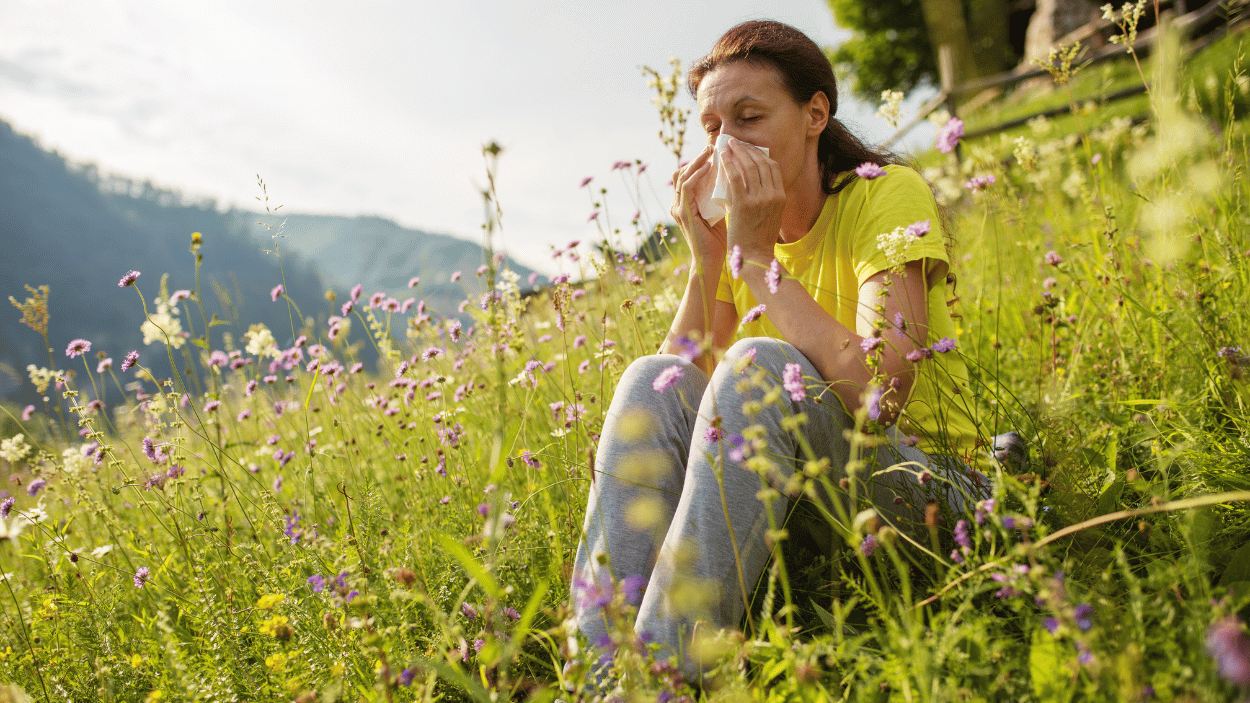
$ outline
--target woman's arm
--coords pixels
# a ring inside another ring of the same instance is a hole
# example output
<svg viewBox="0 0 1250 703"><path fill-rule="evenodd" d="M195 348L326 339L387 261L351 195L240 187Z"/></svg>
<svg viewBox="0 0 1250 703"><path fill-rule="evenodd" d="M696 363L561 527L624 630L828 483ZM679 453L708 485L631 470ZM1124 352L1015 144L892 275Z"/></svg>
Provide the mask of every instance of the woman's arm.
<svg viewBox="0 0 1250 703"><path fill-rule="evenodd" d="M800 282L788 276L784 269L775 294L771 293L765 277L773 258L754 253L746 255L741 274L756 299L767 306L767 316L786 340L809 359L840 398L848 412L855 413L862 405L862 395L873 376L862 344L880 327L881 342L872 353L880 355L880 371L887 391L880 401L880 423L892 424L910 394L914 378L914 364L906 359L908 353L924 345L927 339L926 281L923 261L908 262L901 273L883 271L868 278L860 288L856 330L850 330L817 304Z"/></svg>

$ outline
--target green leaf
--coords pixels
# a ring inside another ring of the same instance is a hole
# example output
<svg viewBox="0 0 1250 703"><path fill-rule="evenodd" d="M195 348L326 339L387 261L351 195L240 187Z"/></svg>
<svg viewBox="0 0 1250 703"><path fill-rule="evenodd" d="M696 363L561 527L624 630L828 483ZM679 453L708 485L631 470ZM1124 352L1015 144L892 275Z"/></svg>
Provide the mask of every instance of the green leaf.
<svg viewBox="0 0 1250 703"><path fill-rule="evenodd" d="M1066 648L1043 628L1039 627L1034 632L1029 654L1029 671L1035 701L1068 701L1071 697L1072 689L1064 665L1066 658Z"/></svg>
<svg viewBox="0 0 1250 703"><path fill-rule="evenodd" d="M1227 560L1228 565L1221 576L1218 584L1222 587L1229 586L1236 582L1250 582L1250 541L1235 551Z"/></svg>
<svg viewBox="0 0 1250 703"><path fill-rule="evenodd" d="M499 600L502 595L502 590L497 582L463 545L443 533L436 536L440 544L446 552L462 565L472 578L478 582L492 599Z"/></svg>
<svg viewBox="0 0 1250 703"><path fill-rule="evenodd" d="M1097 511L1101 515L1113 512L1119 509L1119 500L1126 484L1125 478L1121 477L1109 483L1099 496L1097 504Z"/></svg>
<svg viewBox="0 0 1250 703"><path fill-rule="evenodd" d="M837 631L836 623L833 615L813 600L811 603L821 621L833 632Z"/></svg>

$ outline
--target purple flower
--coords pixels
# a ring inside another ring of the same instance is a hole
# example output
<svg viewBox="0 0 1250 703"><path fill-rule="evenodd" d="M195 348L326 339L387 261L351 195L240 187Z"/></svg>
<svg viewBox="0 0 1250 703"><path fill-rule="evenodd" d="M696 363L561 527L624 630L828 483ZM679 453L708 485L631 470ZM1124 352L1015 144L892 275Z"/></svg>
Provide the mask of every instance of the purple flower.
<svg viewBox="0 0 1250 703"><path fill-rule="evenodd" d="M777 294L781 278L779 262L774 258L771 263L769 269L766 273L765 277L769 290L770 294Z"/></svg>
<svg viewBox="0 0 1250 703"><path fill-rule="evenodd" d="M704 435L704 440L709 443L715 443L720 441L725 435L721 428L714 426L709 426Z"/></svg>
<svg viewBox="0 0 1250 703"><path fill-rule="evenodd" d="M868 336L863 339L860 345L863 352L867 354L871 352L881 345L882 339L879 337Z"/></svg>
<svg viewBox="0 0 1250 703"><path fill-rule="evenodd" d="M485 503L482 503L477 506L477 511L481 517L485 517L489 514L489 504Z"/></svg>
<svg viewBox="0 0 1250 703"><path fill-rule="evenodd" d="M750 323L759 319L765 312L767 308L765 304L760 304L751 308L743 315L742 320L743 323Z"/></svg>
<svg viewBox="0 0 1250 703"><path fill-rule="evenodd" d="M66 352L67 357L73 358L86 353L90 351L91 347L91 343L87 340L83 339L76 339L71 341L67 347Z"/></svg>
<svg viewBox="0 0 1250 703"><path fill-rule="evenodd" d="M956 341L948 337L943 337L932 345L931 348L933 352L944 353L949 352L955 349Z"/></svg>
<svg viewBox="0 0 1250 703"><path fill-rule="evenodd" d="M1236 616L1230 615L1213 623L1207 631L1205 640L1208 652L1216 662L1220 675L1230 682L1243 687L1250 688L1250 637L1247 637L1241 622Z"/></svg>
<svg viewBox="0 0 1250 703"><path fill-rule="evenodd" d="M739 278L743 261L743 256L740 246L735 244L730 251L728 264L731 275L734 279Z"/></svg>
<svg viewBox="0 0 1250 703"><path fill-rule="evenodd" d="M1093 609L1091 605L1087 603L1083 603L1076 606L1074 610L1074 617L1079 628L1083 631L1089 631L1093 625L1092 621Z"/></svg>
<svg viewBox="0 0 1250 703"><path fill-rule="evenodd" d="M995 183L996 179L994 175L990 175L978 176L974 177L965 183L965 187L975 194L980 191Z"/></svg>
<svg viewBox="0 0 1250 703"><path fill-rule="evenodd" d="M307 579L307 583L310 584L313 593L319 593L324 590L325 578L319 574L315 574Z"/></svg>
<svg viewBox="0 0 1250 703"><path fill-rule="evenodd" d="M620 583L620 591L624 594L626 602L632 605L636 605L640 602L642 593L647 584L647 578L639 574L635 574L625 577Z"/></svg>
<svg viewBox="0 0 1250 703"><path fill-rule="evenodd" d="M272 301L275 301L283 295L285 291L284 285L279 284L271 290L271 297Z"/></svg>
<svg viewBox="0 0 1250 703"><path fill-rule="evenodd" d="M684 375L682 368L678 365L672 365L661 372L653 382L653 388L655 392L662 393L673 387Z"/></svg>
<svg viewBox="0 0 1250 703"><path fill-rule="evenodd" d="M462 612L468 619L473 620L477 618L478 614L474 607L466 602L462 602L461 607Z"/></svg>
<svg viewBox="0 0 1250 703"><path fill-rule="evenodd" d="M864 537L859 547L859 552L866 557L871 557L878 545L878 541L875 535L869 534Z"/></svg>
<svg viewBox="0 0 1250 703"><path fill-rule="evenodd" d="M956 524L954 530L954 538L956 543L961 547L967 549L971 549L972 545L969 531L970 527L969 521L965 519L961 519Z"/></svg>
<svg viewBox="0 0 1250 703"><path fill-rule="evenodd" d="M866 180L871 180L886 175L886 171L882 167L875 163L871 162L865 162L855 168L856 175Z"/></svg>
<svg viewBox="0 0 1250 703"><path fill-rule="evenodd" d="M203 412L206 413L210 413L215 411L219 408L221 404L219 400L210 400L204 405Z"/></svg>
<svg viewBox="0 0 1250 703"><path fill-rule="evenodd" d="M919 348L909 352L904 356L907 360L914 363L932 357L932 350L928 348Z"/></svg>
<svg viewBox="0 0 1250 703"><path fill-rule="evenodd" d="M963 121L956 117L952 117L941 128L937 136L937 149L943 153L950 153L958 143L959 139L964 133L964 125Z"/></svg>
<svg viewBox="0 0 1250 703"><path fill-rule="evenodd" d="M134 587L140 589L144 588L146 583L149 579L150 569L146 566L142 566L138 568L133 576L133 581Z"/></svg>
<svg viewBox="0 0 1250 703"><path fill-rule="evenodd" d="M457 270L452 273L449 279L450 282L455 282L459 280L462 274L461 270Z"/></svg>
<svg viewBox="0 0 1250 703"><path fill-rule="evenodd" d="M34 405L30 404L24 408L21 417L23 422L29 421L33 415L36 409Z"/></svg>
<svg viewBox="0 0 1250 703"><path fill-rule="evenodd" d="M1043 621L1043 626L1052 636L1056 633L1060 625L1059 620L1053 617L1046 617Z"/></svg>
<svg viewBox="0 0 1250 703"><path fill-rule="evenodd" d="M0 502L0 519L7 519L9 516L13 506L15 503L15 498L11 496Z"/></svg>
<svg viewBox="0 0 1250 703"><path fill-rule="evenodd" d="M1057 266L1064 261L1063 257L1053 250L1046 252L1044 259L1045 263L1052 266Z"/></svg>
<svg viewBox="0 0 1250 703"><path fill-rule="evenodd" d="M136 365L139 355L136 349L132 351L126 354L120 367L120 371L124 372Z"/></svg>
<svg viewBox="0 0 1250 703"><path fill-rule="evenodd" d="M406 687L412 685L416 675L416 671L411 668L406 668L402 670L397 679L399 684Z"/></svg>
<svg viewBox="0 0 1250 703"><path fill-rule="evenodd" d="M36 496L40 490L42 490L46 485L46 479L42 478L36 478L29 483L27 487L27 492L29 496Z"/></svg>
<svg viewBox="0 0 1250 703"><path fill-rule="evenodd" d="M593 181L593 177L589 176L583 179L579 187L583 188L587 186L587 185Z"/></svg>
<svg viewBox="0 0 1250 703"><path fill-rule="evenodd" d="M520 615L513 607L510 606L503 608L503 614L510 619L513 623L518 622L520 618Z"/></svg>
<svg viewBox="0 0 1250 703"><path fill-rule="evenodd" d="M918 221L908 226L905 230L905 235L915 238L922 238L931 231L931 220L924 220L922 221Z"/></svg>
<svg viewBox="0 0 1250 703"><path fill-rule="evenodd" d="M191 294L191 291L186 289L175 290L170 296L169 301L170 304L175 305L184 300L190 298Z"/></svg>
<svg viewBox="0 0 1250 703"><path fill-rule="evenodd" d="M281 492L283 484L283 479L281 475L279 475L273 480L272 488L275 493ZM285 465L285 461L283 461L282 464ZM293 456L293 453L288 455Z"/></svg>
<svg viewBox="0 0 1250 703"><path fill-rule="evenodd" d="M783 373L783 387L790 395L792 401L797 402L804 400L806 396L806 390L802 376L802 368L800 364L796 363L789 363L785 365Z"/></svg>
<svg viewBox="0 0 1250 703"><path fill-rule="evenodd" d="M140 275L140 272L132 270L126 273L119 281L118 286L121 287L125 287L132 286Z"/></svg>
<svg viewBox="0 0 1250 703"><path fill-rule="evenodd" d="M882 390L878 387L874 387L868 392L865 399L865 403L867 410L868 417L872 420L877 421L880 417L880 400L883 394Z"/></svg>

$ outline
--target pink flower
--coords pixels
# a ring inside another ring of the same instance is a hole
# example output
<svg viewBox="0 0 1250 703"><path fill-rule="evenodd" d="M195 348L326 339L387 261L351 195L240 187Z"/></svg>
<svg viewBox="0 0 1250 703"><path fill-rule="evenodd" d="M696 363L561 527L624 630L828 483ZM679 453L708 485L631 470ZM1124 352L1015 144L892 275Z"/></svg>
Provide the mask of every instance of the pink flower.
<svg viewBox="0 0 1250 703"><path fill-rule="evenodd" d="M1064 261L1063 257L1056 252L1052 250L1046 253L1044 259L1045 263L1052 266L1057 266Z"/></svg>
<svg viewBox="0 0 1250 703"><path fill-rule="evenodd" d="M363 292L363 285L358 283L352 289L350 295L350 299L353 304L357 302Z"/></svg>
<svg viewBox="0 0 1250 703"><path fill-rule="evenodd" d="M994 175L990 174L991 175L976 176L965 183L965 187L975 194L980 191L995 183L996 179Z"/></svg>
<svg viewBox="0 0 1250 703"><path fill-rule="evenodd" d="M781 278L779 262L774 258L771 263L768 271L765 276L768 287L771 294L777 294Z"/></svg>
<svg viewBox="0 0 1250 703"><path fill-rule="evenodd" d="M930 232L931 226L931 220L925 220L916 222L908 226L905 231L905 234L914 238L921 238Z"/></svg>
<svg viewBox="0 0 1250 703"><path fill-rule="evenodd" d="M133 350L126 354L120 367L120 371L124 372L135 366L139 357L137 350Z"/></svg>
<svg viewBox="0 0 1250 703"><path fill-rule="evenodd" d="M939 131L937 138L937 146L938 150L944 153L950 153L958 143L959 139L964 133L964 123L958 117L952 117Z"/></svg>
<svg viewBox="0 0 1250 703"><path fill-rule="evenodd" d="M860 345L862 350L867 354L871 352L881 345L882 339L878 337L869 336L864 338Z"/></svg>
<svg viewBox="0 0 1250 703"><path fill-rule="evenodd" d="M279 298L283 296L285 289L282 284L279 284L271 290L271 297L272 301L276 302Z"/></svg>
<svg viewBox="0 0 1250 703"><path fill-rule="evenodd" d="M23 422L29 421L33 415L35 411L36 407L32 404L24 407L21 417Z"/></svg>
<svg viewBox="0 0 1250 703"><path fill-rule="evenodd" d="M462 274L462 271L457 270L450 275L449 282L455 282L459 280Z"/></svg>
<svg viewBox="0 0 1250 703"><path fill-rule="evenodd" d="M954 350L956 345L955 340L947 337L943 337L931 346L932 351L940 353L946 353Z"/></svg>
<svg viewBox="0 0 1250 703"><path fill-rule="evenodd" d="M138 568L133 576L133 581L134 587L140 589L144 588L146 583L150 577L150 572L149 567L145 566L138 567Z"/></svg>
<svg viewBox="0 0 1250 703"><path fill-rule="evenodd" d="M216 411L221 404L220 401L213 399L215 400L209 400L205 405L202 412L208 413Z"/></svg>
<svg viewBox="0 0 1250 703"><path fill-rule="evenodd" d="M872 162L866 162L855 168L855 171L858 176L866 180L870 180L878 178L887 174L883 168L877 164Z"/></svg>
<svg viewBox="0 0 1250 703"><path fill-rule="evenodd" d="M91 347L91 343L84 339L76 339L71 341L67 347L66 352L67 357L73 358L84 354L90 351Z"/></svg>
<svg viewBox="0 0 1250 703"><path fill-rule="evenodd" d="M1216 662L1220 675L1230 682L1246 688L1250 688L1250 639L1243 630L1240 620L1235 616L1230 615L1212 624L1206 634L1206 646L1209 653Z"/></svg>
<svg viewBox="0 0 1250 703"><path fill-rule="evenodd" d="M119 281L118 287L125 287L132 286L140 275L140 272L132 270L125 274Z"/></svg>
<svg viewBox="0 0 1250 703"><path fill-rule="evenodd" d="M597 209L596 211L592 212L588 218L586 222L590 222L598 219L600 213Z"/></svg>
<svg viewBox="0 0 1250 703"><path fill-rule="evenodd" d="M415 276L409 280L408 285L409 288L413 288L417 286L420 282L420 278Z"/></svg>
<svg viewBox="0 0 1250 703"><path fill-rule="evenodd" d="M758 320L766 311L766 304L760 304L750 309L743 315L742 320L743 323L749 323Z"/></svg>
<svg viewBox="0 0 1250 703"><path fill-rule="evenodd" d="M675 385L683 377L684 373L682 369L679 365L672 365L661 372L653 382L653 389L658 393L662 393Z"/></svg>
<svg viewBox="0 0 1250 703"><path fill-rule="evenodd" d="M173 292L170 296L169 303L175 305L184 300L189 298L191 294L190 290L182 289Z"/></svg>
<svg viewBox="0 0 1250 703"><path fill-rule="evenodd" d="M784 369L783 376L783 388L790 393L791 399L796 402L802 401L806 396L806 391L802 376L802 368L800 364L796 363L787 363Z"/></svg>
<svg viewBox="0 0 1250 703"><path fill-rule="evenodd" d="M729 269L732 276L735 279L739 278L740 273L743 262L742 252L739 245L734 244L729 255Z"/></svg>
<svg viewBox="0 0 1250 703"><path fill-rule="evenodd" d="M588 176L581 181L580 187L584 188L592 182L593 178Z"/></svg>

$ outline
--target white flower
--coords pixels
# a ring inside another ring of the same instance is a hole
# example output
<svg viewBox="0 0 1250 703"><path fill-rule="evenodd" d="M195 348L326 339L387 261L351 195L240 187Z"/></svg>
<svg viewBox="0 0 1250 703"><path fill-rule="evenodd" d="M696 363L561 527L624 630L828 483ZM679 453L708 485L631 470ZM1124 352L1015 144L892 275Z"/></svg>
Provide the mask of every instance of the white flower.
<svg viewBox="0 0 1250 703"><path fill-rule="evenodd" d="M84 454L84 447L65 449L62 453L63 468L66 473L73 474L88 471L92 468L93 461Z"/></svg>
<svg viewBox="0 0 1250 703"><path fill-rule="evenodd" d="M900 104L904 96L903 92L888 90L882 92L883 103L879 108L876 114L884 119L893 126L897 128L901 113L900 108Z"/></svg>
<svg viewBox="0 0 1250 703"><path fill-rule="evenodd" d="M32 382L40 394L45 393L48 387L51 382L60 378L61 376L60 372L55 372L51 371L46 368L40 368L30 363L27 367L28 373Z"/></svg>
<svg viewBox="0 0 1250 703"><path fill-rule="evenodd" d="M91 551L92 556L97 558L102 557L110 552L114 549L114 545L109 544L105 544Z"/></svg>
<svg viewBox="0 0 1250 703"><path fill-rule="evenodd" d="M182 328L179 320L171 315L168 303L157 297L154 301L158 312L149 315L139 330L143 333L143 343L147 346L156 342L167 343L174 349L178 349L186 342L182 335Z"/></svg>
<svg viewBox="0 0 1250 703"><path fill-rule="evenodd" d="M0 542L8 540L16 539L29 522L23 516L18 515L8 520L0 518Z"/></svg>
<svg viewBox="0 0 1250 703"><path fill-rule="evenodd" d="M44 508L44 504L41 500L38 505L27 510L19 512L18 517L25 519L30 524L39 524L49 516Z"/></svg>
<svg viewBox="0 0 1250 703"><path fill-rule="evenodd" d="M4 459L11 463L16 463L25 457L30 451L31 447L24 442L24 434L16 434L12 438L0 441L0 458Z"/></svg>
<svg viewBox="0 0 1250 703"><path fill-rule="evenodd" d="M247 343L245 349L248 353L263 358L269 356L277 358L280 353L274 336L266 326L259 322L250 326L244 337Z"/></svg>

